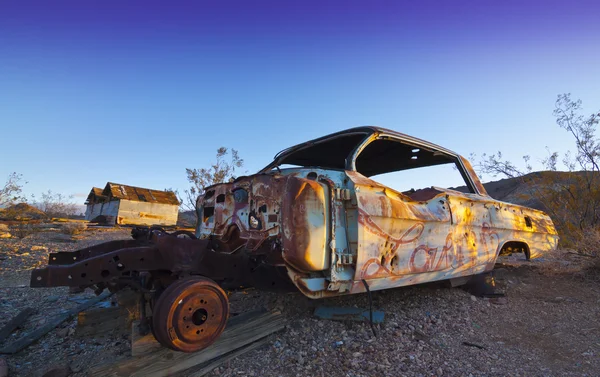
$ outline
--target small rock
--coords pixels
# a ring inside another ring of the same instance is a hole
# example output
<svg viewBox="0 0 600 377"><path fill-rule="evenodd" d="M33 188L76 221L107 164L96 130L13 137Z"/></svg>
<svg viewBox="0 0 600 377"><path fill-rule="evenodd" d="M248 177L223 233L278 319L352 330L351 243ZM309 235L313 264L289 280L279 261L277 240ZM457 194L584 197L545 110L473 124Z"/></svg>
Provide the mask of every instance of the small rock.
<svg viewBox="0 0 600 377"><path fill-rule="evenodd" d="M477 300L476 296L472 295L470 296L471 300L471 301L476 302Z"/></svg>
<svg viewBox="0 0 600 377"><path fill-rule="evenodd" d="M73 372L68 364L64 364L66 365L59 366L52 368L45 373L44 373L42 377L67 377Z"/></svg>
<svg viewBox="0 0 600 377"><path fill-rule="evenodd" d="M496 297L490 299L490 302L496 305L505 305L509 302L508 301L507 297Z"/></svg>

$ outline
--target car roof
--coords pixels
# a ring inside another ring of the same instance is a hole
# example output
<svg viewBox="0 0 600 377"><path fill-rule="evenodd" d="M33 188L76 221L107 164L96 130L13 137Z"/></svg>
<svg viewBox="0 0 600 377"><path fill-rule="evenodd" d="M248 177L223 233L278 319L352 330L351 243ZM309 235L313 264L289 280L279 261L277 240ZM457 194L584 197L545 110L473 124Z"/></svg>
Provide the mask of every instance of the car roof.
<svg viewBox="0 0 600 377"><path fill-rule="evenodd" d="M360 133L364 133L366 135L371 135L376 133L392 137L408 143L434 150L436 150L455 156L459 156L457 153L433 143L405 134L389 129L377 126L360 126L336 132L314 139L292 146L281 151L275 155L274 160L282 160L286 158L284 157L291 154L296 151L313 144L336 138L341 136Z"/></svg>

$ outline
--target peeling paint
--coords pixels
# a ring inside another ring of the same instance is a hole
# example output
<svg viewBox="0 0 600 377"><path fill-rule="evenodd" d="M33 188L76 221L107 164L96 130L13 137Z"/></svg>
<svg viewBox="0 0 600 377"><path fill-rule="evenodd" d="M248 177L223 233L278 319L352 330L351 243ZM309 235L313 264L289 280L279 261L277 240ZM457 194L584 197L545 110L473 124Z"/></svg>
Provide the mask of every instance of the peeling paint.
<svg viewBox="0 0 600 377"><path fill-rule="evenodd" d="M551 219L544 212L495 200L488 195L469 162L460 155L431 143L389 130L373 127L362 127L330 135L289 148L277 155L274 162L256 174L206 188L197 201L198 223L194 240L186 241L155 235L144 245L153 264L142 265L133 261L145 251L130 251L131 271L153 271L154 266L177 266L176 274L195 274L207 276L223 286L258 285L262 288L275 288L284 280L312 299L365 292L364 279L372 290L376 290L473 275L491 270L500 252L522 251L532 259L557 247L558 237ZM453 162L465 181L470 193L435 187L399 192L368 177L392 169L403 170ZM57 270L33 274L42 278L37 286L67 285L74 284L62 276L70 271L80 272L84 258L71 266L49 266ZM111 279L94 272L93 277L104 284ZM139 218L152 218L151 212L139 211ZM371 143L380 143L386 147L380 150L370 148ZM172 249L178 258L167 262ZM293 168L280 168L282 164L301 165ZM158 252L153 243L153 238L161 242ZM390 158L389 153L398 153L398 159ZM388 153L378 161L378 153ZM128 248L118 252L128 255Z"/></svg>

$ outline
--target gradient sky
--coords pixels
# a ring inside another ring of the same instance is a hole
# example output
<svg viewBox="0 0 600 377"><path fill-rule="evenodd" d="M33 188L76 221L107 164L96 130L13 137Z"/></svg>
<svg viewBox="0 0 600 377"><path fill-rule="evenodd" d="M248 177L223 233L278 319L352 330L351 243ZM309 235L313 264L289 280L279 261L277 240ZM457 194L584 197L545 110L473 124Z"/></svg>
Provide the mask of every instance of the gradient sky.
<svg viewBox="0 0 600 377"><path fill-rule="evenodd" d="M92 186L102 186L109 181L159 189L187 187L185 168L208 166L220 145L238 149L250 174L270 162L274 154L285 147L332 132L360 125L378 125L435 142L464 155L502 150L505 156L517 160L529 153L535 160L545 157L547 148L563 151L573 146L566 132L555 125L552 112L557 94L567 92L582 100L587 114L600 108L600 4L596 1L292 1L52 1L0 0L0 182L13 170L25 175L27 195L48 190L75 195L82 202Z"/></svg>

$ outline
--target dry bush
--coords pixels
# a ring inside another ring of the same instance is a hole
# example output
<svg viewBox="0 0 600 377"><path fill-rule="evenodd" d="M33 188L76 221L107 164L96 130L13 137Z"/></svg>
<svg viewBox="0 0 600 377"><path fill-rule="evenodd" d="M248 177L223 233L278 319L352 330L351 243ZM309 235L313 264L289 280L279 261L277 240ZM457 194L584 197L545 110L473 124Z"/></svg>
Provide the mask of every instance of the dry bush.
<svg viewBox="0 0 600 377"><path fill-rule="evenodd" d="M548 171L530 174L533 170L529 156L524 156L525 170L519 168L509 160L504 160L501 151L491 155L484 155L478 166L482 172L493 176L502 175L508 178L520 178L523 184L527 188L526 199L536 200L543 203L544 209L551 217L561 238L561 247L575 247L581 252L589 251L598 254L599 239L598 232L600 225L600 138L596 134L600 119L600 111L589 115L582 115L582 100L572 100L569 94L558 95L553 114L559 127L567 131L575 142L575 151L563 154L562 159L558 152L552 152L541 161L543 168Z"/></svg>
<svg viewBox="0 0 600 377"><path fill-rule="evenodd" d="M0 222L0 233L7 232L9 232L9 227L5 224L1 224Z"/></svg>
<svg viewBox="0 0 600 377"><path fill-rule="evenodd" d="M4 208L9 206L18 201L22 200L23 198L21 195L23 184L28 183L23 181L23 176L14 172L9 175L6 182L4 186L0 186L0 207Z"/></svg>
<svg viewBox="0 0 600 377"><path fill-rule="evenodd" d="M12 235L20 239L23 239L35 233L39 232L39 229L34 226L33 224L27 223L19 223L19 224L11 227L10 231L11 235Z"/></svg>
<svg viewBox="0 0 600 377"><path fill-rule="evenodd" d="M237 169L243 168L244 160L240 158L237 150L224 147L217 148L216 161L208 168L204 168L194 169L186 168L187 179L191 184L190 190L184 190L185 196L185 200L179 199L184 210L195 211L198 196L204 192L204 188L216 184L233 180Z"/></svg>
<svg viewBox="0 0 600 377"><path fill-rule="evenodd" d="M600 228L590 228L579 233L575 246L576 250L581 253L586 255L595 257L600 259Z"/></svg>
<svg viewBox="0 0 600 377"><path fill-rule="evenodd" d="M600 279L600 227L595 229L589 229L581 234L576 245L578 252L590 257L591 261L586 269L586 272L597 279Z"/></svg>
<svg viewBox="0 0 600 377"><path fill-rule="evenodd" d="M86 224L82 223L66 223L64 224L63 224L60 231L64 234L72 236L82 233L87 227Z"/></svg>
<svg viewBox="0 0 600 377"><path fill-rule="evenodd" d="M78 214L79 210L77 203L72 202L74 195L67 196L60 193L55 193L49 190L41 195L38 201L32 194L33 205L43 212L49 217L54 218L60 218L64 217L68 218L77 214Z"/></svg>

